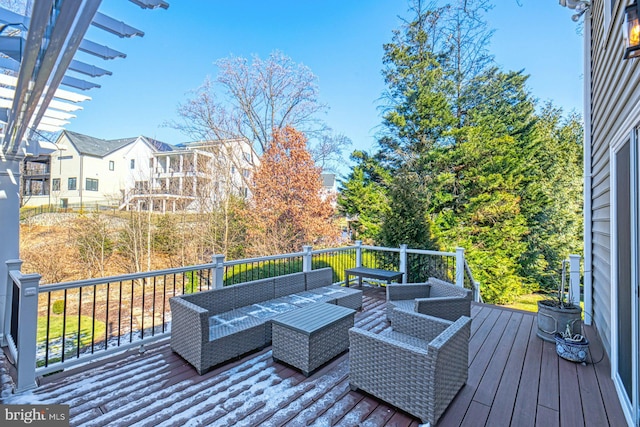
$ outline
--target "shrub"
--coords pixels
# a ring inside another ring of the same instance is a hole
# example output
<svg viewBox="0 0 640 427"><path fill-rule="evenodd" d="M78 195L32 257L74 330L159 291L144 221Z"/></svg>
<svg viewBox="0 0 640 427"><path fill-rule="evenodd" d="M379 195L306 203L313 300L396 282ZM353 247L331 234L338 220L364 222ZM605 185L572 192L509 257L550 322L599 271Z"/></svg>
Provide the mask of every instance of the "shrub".
<svg viewBox="0 0 640 427"><path fill-rule="evenodd" d="M53 304L52 309L54 314L62 314L64 311L65 305L65 301L63 300L57 300L53 302Z"/></svg>

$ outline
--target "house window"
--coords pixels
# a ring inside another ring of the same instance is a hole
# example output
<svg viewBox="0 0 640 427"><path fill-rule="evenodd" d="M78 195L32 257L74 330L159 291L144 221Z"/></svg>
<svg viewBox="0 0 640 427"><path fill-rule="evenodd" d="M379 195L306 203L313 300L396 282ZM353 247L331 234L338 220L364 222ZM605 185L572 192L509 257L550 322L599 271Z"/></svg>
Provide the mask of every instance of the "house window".
<svg viewBox="0 0 640 427"><path fill-rule="evenodd" d="M110 171L114 171L115 168L114 161L109 161L109 169Z"/></svg>
<svg viewBox="0 0 640 427"><path fill-rule="evenodd" d="M250 174L250 170L248 169L243 169L243 175L245 178L249 178Z"/></svg>
<svg viewBox="0 0 640 427"><path fill-rule="evenodd" d="M231 169L231 174L235 174L236 169L235 166L232 166Z"/></svg>
<svg viewBox="0 0 640 427"><path fill-rule="evenodd" d="M68 190L76 190L77 188L77 178L75 177L71 178L68 178Z"/></svg>
<svg viewBox="0 0 640 427"><path fill-rule="evenodd" d="M153 168L154 164L154 158L150 158L149 161L149 167L152 168Z"/></svg>
<svg viewBox="0 0 640 427"><path fill-rule="evenodd" d="M130 162L130 169L135 169L135 159L131 159Z"/></svg>
<svg viewBox="0 0 640 427"><path fill-rule="evenodd" d="M251 153L246 152L242 153L244 154L244 158L247 162L251 163L252 159Z"/></svg>
<svg viewBox="0 0 640 427"><path fill-rule="evenodd" d="M98 191L98 179L87 178L86 181L86 190L91 191Z"/></svg>
<svg viewBox="0 0 640 427"><path fill-rule="evenodd" d="M60 178L55 178L53 179L52 180L52 191L60 191Z"/></svg>

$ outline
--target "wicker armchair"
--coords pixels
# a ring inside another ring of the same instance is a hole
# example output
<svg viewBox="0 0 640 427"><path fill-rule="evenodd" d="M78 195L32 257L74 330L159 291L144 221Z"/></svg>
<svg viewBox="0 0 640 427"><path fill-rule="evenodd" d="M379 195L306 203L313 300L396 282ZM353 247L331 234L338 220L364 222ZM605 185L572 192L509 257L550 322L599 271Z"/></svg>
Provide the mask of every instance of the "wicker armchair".
<svg viewBox="0 0 640 427"><path fill-rule="evenodd" d="M387 285L387 319L393 323L393 309L398 308L429 315L448 320L455 321L461 316L470 317L470 308L472 297L472 291L435 278L429 278L426 283L410 284L393 284Z"/></svg>
<svg viewBox="0 0 640 427"><path fill-rule="evenodd" d="M435 424L466 381L468 376L468 348L471 319L464 316L453 322L405 310L395 309L393 326L379 334L357 328L349 329L350 349L349 353L350 363L349 383L352 390L362 390L421 419L423 423Z"/></svg>

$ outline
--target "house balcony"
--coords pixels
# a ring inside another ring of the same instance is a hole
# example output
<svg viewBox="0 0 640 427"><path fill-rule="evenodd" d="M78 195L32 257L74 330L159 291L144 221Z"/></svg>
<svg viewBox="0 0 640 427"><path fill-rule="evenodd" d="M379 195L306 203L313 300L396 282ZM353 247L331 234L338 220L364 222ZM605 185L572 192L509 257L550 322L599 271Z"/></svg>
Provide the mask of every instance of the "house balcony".
<svg viewBox="0 0 640 427"><path fill-rule="evenodd" d="M35 286L40 296L37 309L39 321L52 325L53 301L64 300L62 316L69 316L69 324L81 324L81 316L93 319L86 328L87 338L68 330L68 338L53 337L38 347L36 383L17 394L9 394L12 384L3 385L4 403L69 404L71 425L183 425L188 424L250 426L263 425L418 426L421 421L368 394L349 390L349 355L347 351L306 378L299 370L273 361L270 346L222 364L202 376L169 347L171 315L167 310L169 297L236 283L257 279L261 271L272 271L279 275L330 264L334 270L334 282L343 280L343 270L361 263L377 269L392 265L409 275L422 273L464 280L466 286L474 283L465 271L464 277L455 273L468 270L460 252L452 253L357 246L304 252L247 260L227 261L217 256L211 264L37 287L38 275L23 276L11 269L15 295ZM572 363L558 357L554 345L536 337L536 314L476 302L472 304L468 380L438 422L437 426L627 425L610 376L610 364L595 330L588 326L584 331L591 343L586 365ZM363 306L355 318L355 326L378 333L390 327L386 319L386 288L380 283L366 283L359 287L363 292ZM20 367L8 362L17 355L5 349L10 354L1 362L18 384ZM17 324L5 325L8 334L18 334ZM26 315L30 308L20 305L20 316ZM5 374L0 381L11 378Z"/></svg>

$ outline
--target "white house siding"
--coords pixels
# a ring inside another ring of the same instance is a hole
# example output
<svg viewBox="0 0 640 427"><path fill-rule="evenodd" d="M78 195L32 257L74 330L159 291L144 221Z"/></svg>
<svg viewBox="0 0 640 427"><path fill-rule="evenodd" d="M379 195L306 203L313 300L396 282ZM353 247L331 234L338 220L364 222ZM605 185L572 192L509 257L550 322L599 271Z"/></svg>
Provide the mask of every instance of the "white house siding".
<svg viewBox="0 0 640 427"><path fill-rule="evenodd" d="M55 179L60 179L60 191L51 191L50 198L40 204L53 204L59 206L62 200L66 199L68 204L73 205L81 204L86 205L103 204L120 205L123 193L133 188L136 180L149 180L149 160L152 156L153 149L141 138L102 157L81 154L76 148L63 134L58 142L59 146L66 147L66 150L56 152L51 155L51 183ZM98 180L98 191L87 189L87 178ZM69 190L69 178L76 178L76 190ZM135 170L130 168L131 159L135 160ZM113 160L113 172L109 167ZM28 205L36 205L30 201Z"/></svg>
<svg viewBox="0 0 640 427"><path fill-rule="evenodd" d="M613 210L611 203L611 173L610 148L628 138L634 127L640 124L639 110L640 102L640 62L636 60L623 61L624 46L622 36L623 2L616 2L617 9L611 12L611 22L605 25L605 5L610 4L610 0L596 0L592 2L591 47L592 66L591 75L591 145L592 149L591 162L591 199L592 221L591 227L592 249L592 269L594 320L607 351L611 356L611 313L613 304L611 289L611 254L613 241L611 234L611 221Z"/></svg>

